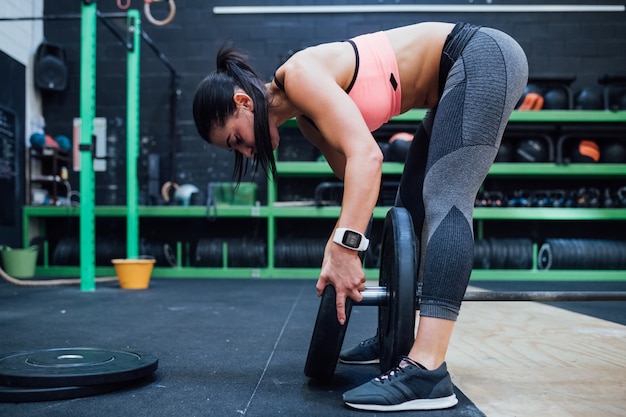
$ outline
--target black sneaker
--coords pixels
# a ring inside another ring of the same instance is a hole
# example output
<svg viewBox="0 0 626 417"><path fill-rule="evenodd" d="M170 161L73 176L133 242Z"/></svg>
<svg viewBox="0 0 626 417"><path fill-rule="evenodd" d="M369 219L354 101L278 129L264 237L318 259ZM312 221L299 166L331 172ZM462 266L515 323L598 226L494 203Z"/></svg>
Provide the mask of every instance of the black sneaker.
<svg viewBox="0 0 626 417"><path fill-rule="evenodd" d="M452 407L458 403L450 376L445 363L435 370L431 371L425 369L407 357L404 357L397 367L374 379L343 394L343 400L349 406L360 410L383 411L430 410L448 408Z"/></svg>
<svg viewBox="0 0 626 417"><path fill-rule="evenodd" d="M347 364L357 364L361 365L370 364L376 364L380 363L379 356L379 346L378 337L374 336L361 342L356 346L350 349L341 352L339 358L340 362Z"/></svg>

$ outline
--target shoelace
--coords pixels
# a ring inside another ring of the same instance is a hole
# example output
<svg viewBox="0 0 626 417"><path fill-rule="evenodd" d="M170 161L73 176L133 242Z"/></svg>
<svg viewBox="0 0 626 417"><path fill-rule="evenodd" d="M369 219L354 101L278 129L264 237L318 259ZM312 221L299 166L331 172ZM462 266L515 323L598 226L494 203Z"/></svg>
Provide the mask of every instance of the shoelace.
<svg viewBox="0 0 626 417"><path fill-rule="evenodd" d="M405 369L411 366L418 367L416 368L426 369L421 365L415 362L408 357L404 356L400 361L397 366L386 372L378 377L375 378L376 381L383 383L397 377L401 374L405 372Z"/></svg>
<svg viewBox="0 0 626 417"><path fill-rule="evenodd" d="M376 381L384 384L386 381L390 381L391 379L400 376L398 375L404 372L404 368L401 368L400 365L399 365L394 368L386 372L380 376L375 378Z"/></svg>
<svg viewBox="0 0 626 417"><path fill-rule="evenodd" d="M377 338L375 335L374 337L367 339L359 343L363 346L372 344L377 343L378 343Z"/></svg>

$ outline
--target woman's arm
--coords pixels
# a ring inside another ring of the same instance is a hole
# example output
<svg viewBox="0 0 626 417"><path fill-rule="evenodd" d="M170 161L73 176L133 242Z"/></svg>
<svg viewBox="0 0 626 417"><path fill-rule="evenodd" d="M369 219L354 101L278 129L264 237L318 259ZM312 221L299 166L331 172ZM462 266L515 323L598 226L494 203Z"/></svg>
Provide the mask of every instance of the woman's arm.
<svg viewBox="0 0 626 417"><path fill-rule="evenodd" d="M366 124L358 108L336 81L333 76L323 65L308 57L299 57L305 50L292 57L284 69L284 83L289 99L301 113L312 119L320 135L312 135L309 128L304 133L308 135L329 159L333 170L341 177L341 165L343 165L344 197L340 219L340 226L352 228L364 233L378 197L382 170L382 153Z"/></svg>
<svg viewBox="0 0 626 417"><path fill-rule="evenodd" d="M344 227L364 233L366 229L377 200L380 187L382 168L382 152L366 125L360 112L354 103L337 83L330 71L313 57L301 52L284 65L284 83L289 99L301 113L312 119L320 134L313 137L320 142L316 145L330 158L329 162L336 173L342 174L341 166L343 165L344 192L341 211L336 227ZM357 252L331 242L327 246L320 276L317 286L319 295L328 283L335 287L337 294L337 312L339 322L345 322L345 298L349 297L356 301L362 300L360 293L364 288L365 276Z"/></svg>

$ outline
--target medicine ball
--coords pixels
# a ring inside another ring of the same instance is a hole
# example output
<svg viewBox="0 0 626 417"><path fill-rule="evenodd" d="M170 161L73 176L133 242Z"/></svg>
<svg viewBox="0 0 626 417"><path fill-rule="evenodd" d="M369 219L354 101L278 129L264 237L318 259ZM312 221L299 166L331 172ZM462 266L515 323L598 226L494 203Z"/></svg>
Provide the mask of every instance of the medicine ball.
<svg viewBox="0 0 626 417"><path fill-rule="evenodd" d="M389 140L389 147L387 151L388 160L391 162L405 162L411 143L413 139L413 135L407 132L396 132Z"/></svg>
<svg viewBox="0 0 626 417"><path fill-rule="evenodd" d="M30 142L31 146L35 147L39 147L41 148L45 146L46 139L45 138L45 134L43 133L32 133L30 137Z"/></svg>
<svg viewBox="0 0 626 417"><path fill-rule="evenodd" d="M604 97L603 93L601 89L597 87L588 86L579 91L575 98L575 109L582 110L600 110L604 109Z"/></svg>
<svg viewBox="0 0 626 417"><path fill-rule="evenodd" d="M51 135L46 134L45 137L45 142L44 147L53 148L59 148L59 146L58 144Z"/></svg>
<svg viewBox="0 0 626 417"><path fill-rule="evenodd" d="M544 95L544 100L543 109L557 110L558 109L569 109L570 105L569 101L569 97L565 89L561 88L554 88L547 91Z"/></svg>
<svg viewBox="0 0 626 417"><path fill-rule="evenodd" d="M388 150L388 160L391 162L405 162L411 143L411 141L400 139L390 142Z"/></svg>
<svg viewBox="0 0 626 417"><path fill-rule="evenodd" d="M39 45L36 54L34 68L34 75L35 85L42 90L47 91L63 91L67 88L68 70L65 49L60 45L44 42Z"/></svg>
<svg viewBox="0 0 626 417"><path fill-rule="evenodd" d="M515 107L516 109L525 110L530 110L531 102L536 102L538 97L543 95L543 89L536 84L529 83L525 88L523 93Z"/></svg>
<svg viewBox="0 0 626 417"><path fill-rule="evenodd" d="M614 141L606 144L601 147L601 154L600 161L604 163L626 163L626 142Z"/></svg>
<svg viewBox="0 0 626 417"><path fill-rule="evenodd" d="M548 147L545 140L533 138L530 138L519 141L515 151L515 159L519 162L547 162L549 154Z"/></svg>
<svg viewBox="0 0 626 417"><path fill-rule="evenodd" d="M570 156L572 162L576 162L591 163L599 162L600 158L600 150L598 144L594 141L585 139L578 142L572 148Z"/></svg>
<svg viewBox="0 0 626 417"><path fill-rule="evenodd" d="M412 141L414 137L414 135L408 132L397 132L390 137L389 142L391 143L397 140Z"/></svg>
<svg viewBox="0 0 626 417"><path fill-rule="evenodd" d="M58 144L60 148L68 152L71 148L71 142L69 138L67 136L63 135L57 135L55 138L56 143Z"/></svg>

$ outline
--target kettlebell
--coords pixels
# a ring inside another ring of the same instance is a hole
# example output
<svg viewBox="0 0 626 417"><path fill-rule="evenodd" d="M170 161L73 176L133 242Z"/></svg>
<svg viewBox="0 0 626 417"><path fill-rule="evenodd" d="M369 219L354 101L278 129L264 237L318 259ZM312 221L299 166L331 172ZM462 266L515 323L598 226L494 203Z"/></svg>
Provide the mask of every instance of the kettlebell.
<svg viewBox="0 0 626 417"><path fill-rule="evenodd" d="M179 186L176 190L174 194L174 200L181 205L185 206L189 206L193 195L194 194L199 192L199 188L192 184L184 184Z"/></svg>
<svg viewBox="0 0 626 417"><path fill-rule="evenodd" d="M185 184L179 185L171 181L167 181L161 188L161 193L163 198L166 202L170 202L171 198L170 196L172 191L174 190L173 199L177 204L185 206L189 206L193 195L200 192L199 188L192 184Z"/></svg>

